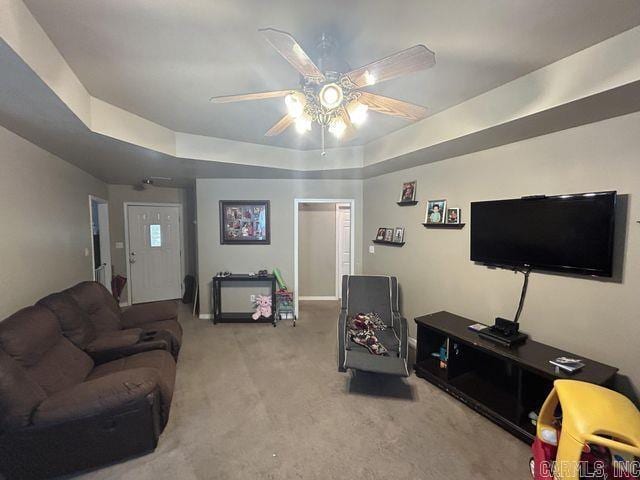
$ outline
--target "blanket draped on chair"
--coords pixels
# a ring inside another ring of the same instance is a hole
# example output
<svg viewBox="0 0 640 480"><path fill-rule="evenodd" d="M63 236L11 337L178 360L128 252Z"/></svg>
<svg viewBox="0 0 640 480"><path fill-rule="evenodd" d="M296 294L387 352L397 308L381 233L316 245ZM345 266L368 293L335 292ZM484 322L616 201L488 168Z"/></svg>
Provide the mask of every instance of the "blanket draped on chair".
<svg viewBox="0 0 640 480"><path fill-rule="evenodd" d="M373 312L368 313L359 313L353 316L350 320L347 333L351 341L368 349L371 354L378 355L387 355L389 350L380 342L376 335L377 331L385 330L387 326L379 316Z"/></svg>

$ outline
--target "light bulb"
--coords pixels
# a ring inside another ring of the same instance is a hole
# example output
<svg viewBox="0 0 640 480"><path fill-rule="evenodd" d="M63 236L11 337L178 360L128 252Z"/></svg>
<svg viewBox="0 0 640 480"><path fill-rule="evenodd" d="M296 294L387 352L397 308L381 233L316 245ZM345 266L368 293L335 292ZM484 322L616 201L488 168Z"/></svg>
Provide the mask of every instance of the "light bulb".
<svg viewBox="0 0 640 480"><path fill-rule="evenodd" d="M333 120L329 126L329 131L337 138L341 138L344 133L346 129L346 124L342 118L338 117Z"/></svg>
<svg viewBox="0 0 640 480"><path fill-rule="evenodd" d="M375 84L376 80L375 75L369 72L369 70L366 70L364 73L364 77L365 81L368 86Z"/></svg>
<svg viewBox="0 0 640 480"><path fill-rule="evenodd" d="M368 113L368 105L363 104L357 101L353 101L347 106L347 110L352 123L356 125L360 125L366 121Z"/></svg>
<svg viewBox="0 0 640 480"><path fill-rule="evenodd" d="M333 109L340 105L343 99L343 91L337 84L333 83L325 85L321 90L319 94L320 102L325 108L329 109Z"/></svg>
<svg viewBox="0 0 640 480"><path fill-rule="evenodd" d="M297 93L291 93L285 96L285 104L287 108L289 115L294 119L299 117L303 112L304 108L304 104L300 97L301 95Z"/></svg>
<svg viewBox="0 0 640 480"><path fill-rule="evenodd" d="M304 114L295 119L295 124L296 130L299 134L303 134L311 130L311 119L308 115Z"/></svg>

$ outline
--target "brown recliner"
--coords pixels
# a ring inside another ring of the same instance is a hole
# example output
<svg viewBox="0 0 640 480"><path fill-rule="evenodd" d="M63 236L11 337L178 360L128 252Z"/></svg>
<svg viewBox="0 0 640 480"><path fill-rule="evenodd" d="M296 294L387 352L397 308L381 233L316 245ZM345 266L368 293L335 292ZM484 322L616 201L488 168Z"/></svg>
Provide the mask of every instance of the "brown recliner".
<svg viewBox="0 0 640 480"><path fill-rule="evenodd" d="M175 362L169 352L160 350L141 353L97 366L90 357L63 336L57 319L51 311L40 305L23 309L0 323L0 473L8 479L47 478L92 468L153 450L169 415L175 377Z"/></svg>
<svg viewBox="0 0 640 480"><path fill-rule="evenodd" d="M53 312L58 319L63 335L75 345L90 355L96 363L102 363L145 351L158 350L165 350L177 356L176 342L170 332L162 331L151 332L138 328L104 331L98 332L86 311L82 309L71 295L65 292L59 292L47 296L38 301L37 304L47 308Z"/></svg>
<svg viewBox="0 0 640 480"><path fill-rule="evenodd" d="M42 299L37 303L51 309L59 319L63 332L73 343L86 351L99 362L143 351L155 349L163 349L163 344L169 344L169 349L176 359L180 349L182 338L182 329L177 320L177 304L172 301L157 302L135 305L122 312L116 301L106 288L99 283L86 281L78 284L62 292L50 295Z"/></svg>

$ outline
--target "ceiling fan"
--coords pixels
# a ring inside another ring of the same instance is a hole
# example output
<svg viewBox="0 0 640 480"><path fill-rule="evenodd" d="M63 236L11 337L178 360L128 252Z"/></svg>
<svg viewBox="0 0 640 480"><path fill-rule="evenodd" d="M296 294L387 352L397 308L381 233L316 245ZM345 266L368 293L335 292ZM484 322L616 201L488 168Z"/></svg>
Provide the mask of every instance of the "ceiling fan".
<svg viewBox="0 0 640 480"><path fill-rule="evenodd" d="M313 123L317 123L321 128L322 156L326 155L325 148L325 128L337 138L349 138L366 119L369 110L414 121L426 118L426 108L414 104L368 92L364 88L408 74L432 67L435 63L435 54L424 45L417 45L353 70L333 58L334 45L330 38L323 35L318 48L320 54L317 66L289 33L270 28L259 30L265 38L301 75L300 88L224 96L216 96L209 99L215 103L223 103L284 97L287 113L266 132L264 136L277 136L293 125L300 134L310 131Z"/></svg>
<svg viewBox="0 0 640 480"><path fill-rule="evenodd" d="M156 180L165 181L170 181L173 179L170 177L153 176L149 176L143 178L139 183L133 186L134 190L139 191L144 191L149 186L154 186Z"/></svg>

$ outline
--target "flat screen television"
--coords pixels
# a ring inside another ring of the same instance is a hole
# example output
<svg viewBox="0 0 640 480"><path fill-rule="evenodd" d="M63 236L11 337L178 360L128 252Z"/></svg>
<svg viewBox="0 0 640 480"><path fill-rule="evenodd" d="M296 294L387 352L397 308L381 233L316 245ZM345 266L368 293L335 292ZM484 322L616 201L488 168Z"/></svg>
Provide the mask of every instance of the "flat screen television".
<svg viewBox="0 0 640 480"><path fill-rule="evenodd" d="M471 260L489 265L546 270L607 277L612 276L613 243L616 195L614 191L580 194L525 197L518 199L471 202Z"/></svg>

